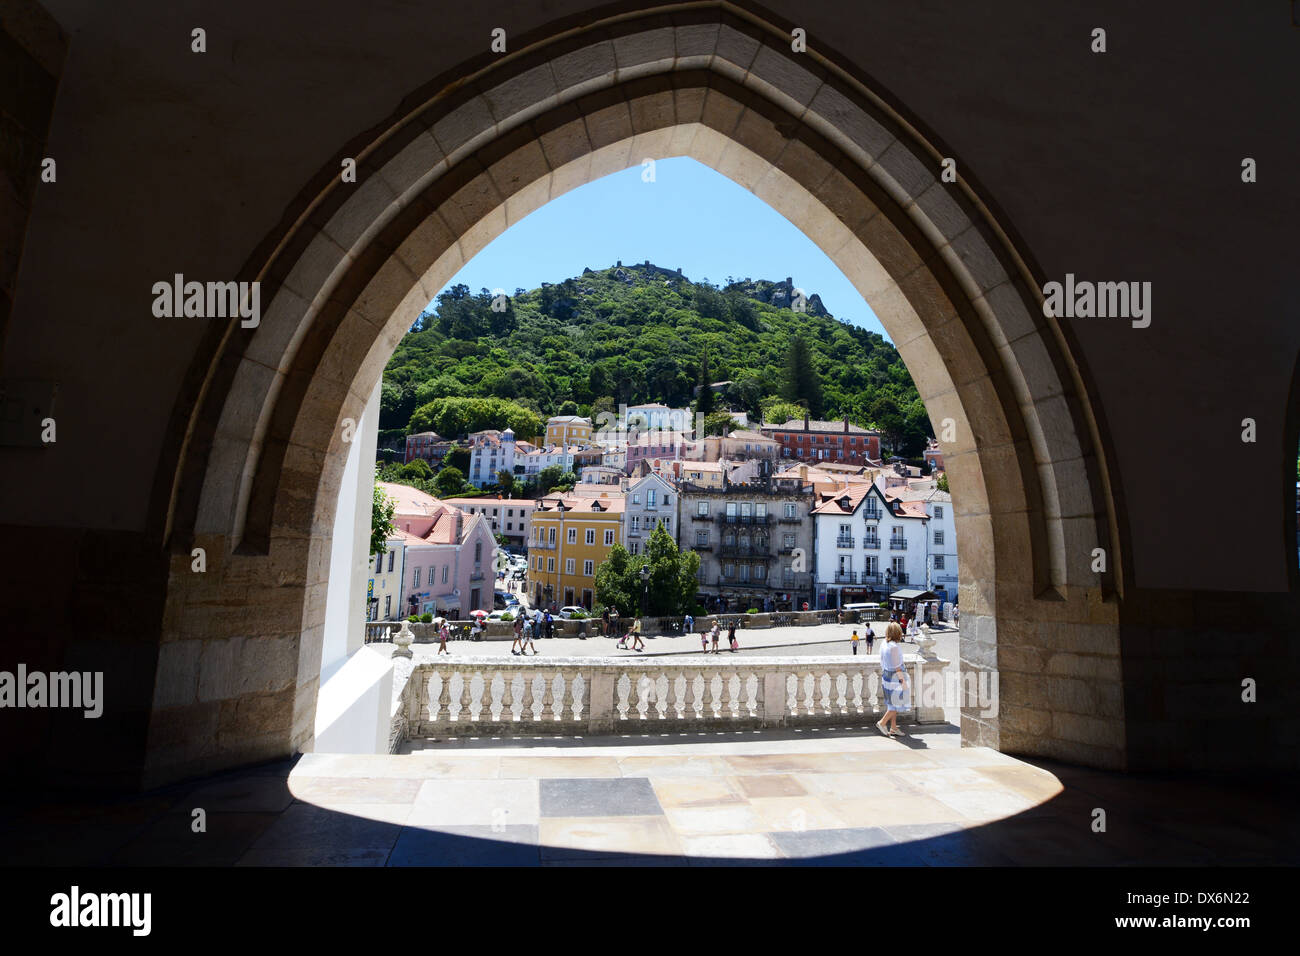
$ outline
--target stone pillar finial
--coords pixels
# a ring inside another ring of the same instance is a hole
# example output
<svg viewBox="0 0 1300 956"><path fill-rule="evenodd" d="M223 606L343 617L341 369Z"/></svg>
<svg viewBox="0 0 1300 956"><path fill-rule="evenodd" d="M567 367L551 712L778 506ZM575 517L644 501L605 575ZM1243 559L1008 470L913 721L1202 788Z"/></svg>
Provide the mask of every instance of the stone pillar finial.
<svg viewBox="0 0 1300 956"><path fill-rule="evenodd" d="M390 657L397 658L413 658L411 647L414 637L409 626L409 621L403 620L399 632L393 637L394 649Z"/></svg>

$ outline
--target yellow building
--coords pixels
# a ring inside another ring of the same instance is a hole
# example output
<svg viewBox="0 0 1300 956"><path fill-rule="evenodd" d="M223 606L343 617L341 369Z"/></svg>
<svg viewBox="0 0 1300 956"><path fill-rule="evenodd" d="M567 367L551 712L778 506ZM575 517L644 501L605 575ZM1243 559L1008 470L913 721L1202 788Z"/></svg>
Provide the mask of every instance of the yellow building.
<svg viewBox="0 0 1300 956"><path fill-rule="evenodd" d="M571 445L586 445L591 441L592 424L589 419L576 416L555 416L547 419L545 445L567 447Z"/></svg>
<svg viewBox="0 0 1300 956"><path fill-rule="evenodd" d="M538 500L533 512L529 545L528 587L534 606L559 607L580 605L590 610L595 604L595 572L617 541L621 543L624 495L616 491L596 496L554 495Z"/></svg>

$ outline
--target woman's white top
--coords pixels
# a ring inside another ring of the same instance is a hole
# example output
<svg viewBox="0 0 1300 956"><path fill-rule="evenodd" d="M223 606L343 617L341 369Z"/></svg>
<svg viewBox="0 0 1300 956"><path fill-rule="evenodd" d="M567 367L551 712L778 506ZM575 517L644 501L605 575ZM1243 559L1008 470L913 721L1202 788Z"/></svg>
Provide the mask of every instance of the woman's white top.
<svg viewBox="0 0 1300 956"><path fill-rule="evenodd" d="M887 642L885 647L881 650L880 661L882 670L897 670L902 668L903 664L903 652L899 643L895 642Z"/></svg>

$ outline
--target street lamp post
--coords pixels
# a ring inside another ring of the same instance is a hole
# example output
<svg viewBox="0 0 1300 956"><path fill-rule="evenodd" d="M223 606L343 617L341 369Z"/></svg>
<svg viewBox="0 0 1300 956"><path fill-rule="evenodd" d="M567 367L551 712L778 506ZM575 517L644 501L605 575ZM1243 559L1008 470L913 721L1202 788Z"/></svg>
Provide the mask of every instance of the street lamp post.
<svg viewBox="0 0 1300 956"><path fill-rule="evenodd" d="M886 600L890 605L892 611L892 585L894 574L893 568L888 568L885 573L886 591Z"/></svg>
<svg viewBox="0 0 1300 956"><path fill-rule="evenodd" d="M648 612L648 583L650 575L650 571L647 565L643 565L640 570L639 574L643 585L643 591L641 605L641 617L644 618Z"/></svg>

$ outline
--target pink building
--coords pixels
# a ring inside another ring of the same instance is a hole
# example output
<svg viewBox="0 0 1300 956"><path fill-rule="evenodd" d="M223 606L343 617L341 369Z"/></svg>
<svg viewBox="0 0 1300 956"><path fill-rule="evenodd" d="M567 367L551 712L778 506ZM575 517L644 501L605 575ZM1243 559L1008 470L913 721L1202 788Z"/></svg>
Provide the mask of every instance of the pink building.
<svg viewBox="0 0 1300 956"><path fill-rule="evenodd" d="M472 515L408 486L381 482L380 487L396 506L392 522L396 532L393 540L403 548L403 577L400 602L404 615L415 613L433 613L463 619L476 609L492 611L495 576L493 564L495 542L486 516Z"/></svg>

